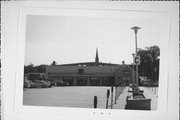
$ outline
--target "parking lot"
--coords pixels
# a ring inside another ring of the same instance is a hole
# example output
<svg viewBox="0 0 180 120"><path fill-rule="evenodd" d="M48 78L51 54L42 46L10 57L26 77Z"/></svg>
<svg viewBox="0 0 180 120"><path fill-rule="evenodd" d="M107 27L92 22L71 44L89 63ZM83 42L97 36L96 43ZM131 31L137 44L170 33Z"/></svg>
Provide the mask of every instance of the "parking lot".
<svg viewBox="0 0 180 120"><path fill-rule="evenodd" d="M23 98L23 103L24 105L41 106L47 106L64 107L68 107L87 108L94 108L94 96L97 96L97 102L98 100L97 107L98 108L106 109L106 100L107 93L106 95L107 89L110 89L110 87L102 87L78 86L67 86L65 87L61 87L43 88L30 88L24 89ZM130 87L126 87L122 93L119 97L117 101L113 106L114 109L124 109L126 104L126 98L128 95L128 88ZM143 87L140 88L143 89L145 94L145 97L150 98L152 99L151 106L151 110L157 110L157 94L158 93L154 94L147 88ZM108 104L110 109L111 98L109 96L109 102ZM115 95L115 89L113 95L114 97Z"/></svg>
<svg viewBox="0 0 180 120"><path fill-rule="evenodd" d="M67 86L69 87L61 87L43 88L29 88L24 90L23 97L23 104L26 105L48 106L52 106L71 107L89 108L93 108L93 104L94 96L97 96L98 100L98 104L97 107L100 108L105 108L106 104L106 95L107 89L110 89L110 87L83 87L85 86L79 87L73 87Z"/></svg>

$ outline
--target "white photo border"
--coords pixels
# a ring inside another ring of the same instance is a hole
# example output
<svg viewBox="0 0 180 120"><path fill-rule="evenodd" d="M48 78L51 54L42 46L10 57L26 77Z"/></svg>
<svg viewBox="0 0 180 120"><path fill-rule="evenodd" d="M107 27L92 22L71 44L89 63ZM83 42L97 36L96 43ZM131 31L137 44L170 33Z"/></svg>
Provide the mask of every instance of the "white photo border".
<svg viewBox="0 0 180 120"><path fill-rule="evenodd" d="M168 71L169 61L169 52L170 46L169 46L171 38L170 35L171 33L169 32L171 25L171 18L170 14L166 12L162 12L144 11L142 10L136 11L124 9L122 10L90 9L72 9L57 8L29 7L20 7L19 11L18 32L18 37L16 41L16 51L14 51L16 59L15 61L16 63L16 69L14 72L15 76L14 83L15 81L14 89L15 93L14 102L14 113L35 114L41 114L48 115L41 118L47 119L51 118L52 115L54 119L68 118L69 120L71 116L76 117L76 119L81 119L89 117L89 119L116 119L120 118L129 119L138 119L140 118L145 119L151 118L162 119L166 117L168 97L168 88L169 90L168 83L169 83L168 79L169 75ZM155 19L159 23L160 27L163 27L165 31L161 34L160 57L160 63L159 86L158 107L157 111L125 110L116 110L96 109L72 108L56 107L42 106L44 107L36 106L23 106L23 85L24 61L25 41L26 23L26 19L27 15L32 15L67 16L73 16L96 17L112 17L136 19Z"/></svg>

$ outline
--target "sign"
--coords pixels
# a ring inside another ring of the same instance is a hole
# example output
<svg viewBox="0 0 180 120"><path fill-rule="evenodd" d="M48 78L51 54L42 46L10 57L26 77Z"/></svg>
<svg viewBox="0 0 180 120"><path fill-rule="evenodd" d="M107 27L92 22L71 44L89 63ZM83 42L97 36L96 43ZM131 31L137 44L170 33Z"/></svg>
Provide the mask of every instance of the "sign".
<svg viewBox="0 0 180 120"><path fill-rule="evenodd" d="M140 56L134 56L134 64L139 65L140 65Z"/></svg>

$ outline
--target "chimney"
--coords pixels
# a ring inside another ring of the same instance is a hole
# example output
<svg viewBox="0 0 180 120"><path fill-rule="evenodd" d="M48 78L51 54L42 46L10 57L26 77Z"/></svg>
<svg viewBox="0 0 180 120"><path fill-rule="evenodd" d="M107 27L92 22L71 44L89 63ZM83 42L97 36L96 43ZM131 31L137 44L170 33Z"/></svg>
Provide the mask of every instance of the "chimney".
<svg viewBox="0 0 180 120"><path fill-rule="evenodd" d="M125 65L125 61L122 61L122 65Z"/></svg>

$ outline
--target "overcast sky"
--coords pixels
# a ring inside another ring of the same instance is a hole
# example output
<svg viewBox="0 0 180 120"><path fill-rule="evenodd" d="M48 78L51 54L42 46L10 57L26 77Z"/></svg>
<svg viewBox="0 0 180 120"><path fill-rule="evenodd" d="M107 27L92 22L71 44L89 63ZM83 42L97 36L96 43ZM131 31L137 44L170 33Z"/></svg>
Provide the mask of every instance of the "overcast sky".
<svg viewBox="0 0 180 120"><path fill-rule="evenodd" d="M26 32L25 59L25 66L31 63L35 65L46 64L51 64L53 60L60 64L72 63L83 62L91 62L95 61L95 56L96 48L98 48L99 56L99 61L102 62L120 64L123 60L129 64L133 62L132 55L135 51L135 35L133 30L130 28L134 26L138 26L142 28L138 32L138 48L143 48L148 47L154 45L159 45L159 36L158 32L162 28L158 28L156 22L150 19L132 19L110 18L81 17L59 16L39 16L29 15L28 17L27 15Z"/></svg>

